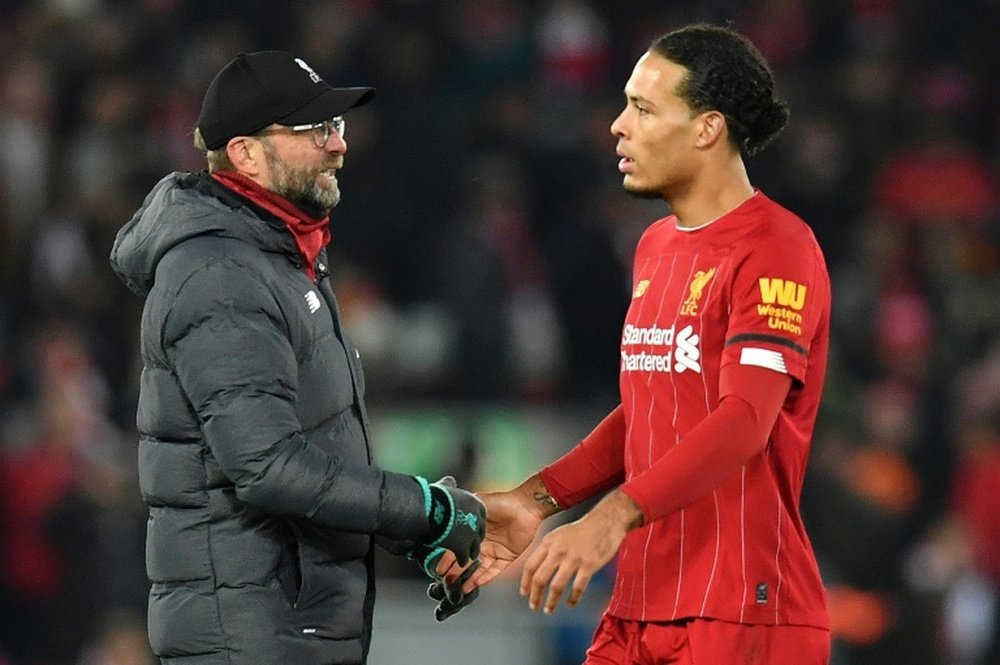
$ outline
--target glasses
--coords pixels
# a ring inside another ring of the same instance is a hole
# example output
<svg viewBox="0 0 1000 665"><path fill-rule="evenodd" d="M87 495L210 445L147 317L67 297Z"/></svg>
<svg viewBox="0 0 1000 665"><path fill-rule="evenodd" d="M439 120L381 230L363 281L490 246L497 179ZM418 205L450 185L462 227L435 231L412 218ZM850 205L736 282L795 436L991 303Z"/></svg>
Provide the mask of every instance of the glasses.
<svg viewBox="0 0 1000 665"><path fill-rule="evenodd" d="M318 123L298 125L260 131L256 133L257 136L275 134L298 134L304 132L311 132L312 138L315 145L319 148L324 148L332 134L337 134L340 138L344 139L346 124L345 119L340 115L329 120Z"/></svg>

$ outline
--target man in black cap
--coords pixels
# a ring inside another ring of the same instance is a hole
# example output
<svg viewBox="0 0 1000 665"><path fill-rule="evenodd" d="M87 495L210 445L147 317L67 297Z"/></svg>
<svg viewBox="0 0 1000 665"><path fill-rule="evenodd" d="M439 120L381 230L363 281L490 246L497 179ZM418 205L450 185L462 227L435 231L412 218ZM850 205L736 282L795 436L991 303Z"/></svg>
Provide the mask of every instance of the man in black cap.
<svg viewBox="0 0 1000 665"><path fill-rule="evenodd" d="M482 503L447 477L436 483L383 470L372 464L360 355L343 330L326 263L329 212L340 199L336 175L347 151L344 114L374 97L373 88L333 88L302 60L280 50L241 54L219 72L206 91L194 143L207 154L208 172L171 174L158 183L116 238L110 261L121 279L145 300L141 326L142 373L138 409L140 487L150 512L147 534L147 571L151 581L148 636L162 663L178 665L362 664L369 650L374 593L373 544L376 539L396 554L407 553L432 574L446 549L464 563L477 559L486 519ZM458 610L470 598L446 598L438 581L439 620Z"/></svg>

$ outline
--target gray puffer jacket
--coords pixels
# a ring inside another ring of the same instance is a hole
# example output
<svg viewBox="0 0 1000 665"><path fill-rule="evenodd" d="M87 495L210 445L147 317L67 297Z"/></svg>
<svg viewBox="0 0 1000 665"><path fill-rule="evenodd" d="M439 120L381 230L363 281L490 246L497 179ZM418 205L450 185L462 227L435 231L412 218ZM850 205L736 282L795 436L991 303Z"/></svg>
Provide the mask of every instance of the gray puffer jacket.
<svg viewBox="0 0 1000 665"><path fill-rule="evenodd" d="M174 173L157 184L133 218L118 233L110 259L116 272L131 289L146 299L141 324L142 371L138 411L140 487L150 512L147 533L147 572L152 583L149 605L149 640L163 663L174 665L324 665L364 663L368 651L374 596L372 561L374 535L396 540L417 539L428 531L421 488L410 476L386 472L372 465L359 354L345 336L321 254L315 283L304 273L294 239L284 224L204 174Z"/></svg>

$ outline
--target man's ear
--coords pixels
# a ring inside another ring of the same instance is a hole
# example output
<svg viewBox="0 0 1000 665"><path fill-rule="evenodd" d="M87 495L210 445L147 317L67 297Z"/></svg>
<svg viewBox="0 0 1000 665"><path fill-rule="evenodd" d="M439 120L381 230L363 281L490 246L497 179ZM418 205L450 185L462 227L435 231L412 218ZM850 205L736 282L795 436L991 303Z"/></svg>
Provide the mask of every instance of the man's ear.
<svg viewBox="0 0 1000 665"><path fill-rule="evenodd" d="M228 141L226 146L227 154L236 171L251 178L259 176L262 168L263 152L259 143L250 137L234 137Z"/></svg>
<svg viewBox="0 0 1000 665"><path fill-rule="evenodd" d="M724 115L718 111L713 110L703 113L700 118L696 138L696 147L701 148L708 148L714 145L720 140L724 140L728 132L726 120Z"/></svg>

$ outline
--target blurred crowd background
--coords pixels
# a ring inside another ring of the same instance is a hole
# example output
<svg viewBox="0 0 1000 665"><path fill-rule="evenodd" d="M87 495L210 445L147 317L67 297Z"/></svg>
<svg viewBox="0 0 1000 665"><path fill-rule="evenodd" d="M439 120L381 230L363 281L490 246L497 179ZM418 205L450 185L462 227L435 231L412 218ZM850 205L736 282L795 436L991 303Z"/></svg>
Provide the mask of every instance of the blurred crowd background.
<svg viewBox="0 0 1000 665"><path fill-rule="evenodd" d="M833 345L828 384L803 498L805 515L829 590L837 665L1000 664L1000 47L1000 3L996 0L616 0L288 0L1 0L0 5L0 665L138 665L150 662L145 640L144 509L136 486L134 412L139 366L136 344L141 302L119 284L106 263L112 239L156 181L170 171L204 168L191 138L203 91L213 74L240 51L278 48L293 51L335 85L375 85L376 102L349 115L342 204L333 212L334 278L351 333L363 352L380 461L390 468L433 474L449 470L477 490L510 485L571 446L616 401L619 328L629 297L630 255L645 225L668 212L662 204L631 199L622 192L609 125L623 104L621 90L635 60L658 34L696 20L729 23L752 38L771 62L792 114L788 128L768 150L748 163L753 183L810 223L826 253L834 285ZM574 631L556 617L542 627L549 646L539 663L577 663L600 610L600 583L592 588L596 610ZM407 562L383 561L379 571L391 581L417 575Z"/></svg>

